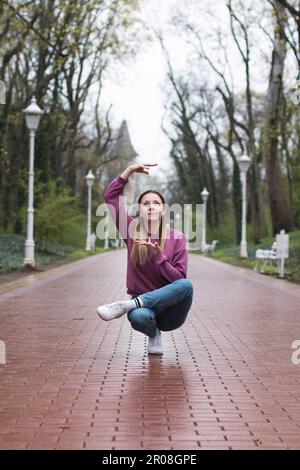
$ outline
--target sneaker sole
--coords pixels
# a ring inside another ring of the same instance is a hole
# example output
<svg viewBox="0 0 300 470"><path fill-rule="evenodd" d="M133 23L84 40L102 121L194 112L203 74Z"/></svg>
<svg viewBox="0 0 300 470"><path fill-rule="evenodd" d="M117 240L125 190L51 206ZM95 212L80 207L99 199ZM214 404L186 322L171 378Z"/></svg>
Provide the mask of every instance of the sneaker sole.
<svg viewBox="0 0 300 470"><path fill-rule="evenodd" d="M106 321L109 321L120 317L124 315L123 311L118 314L116 314L113 316L107 312L105 308L102 307L98 307L96 310L100 318Z"/></svg>
<svg viewBox="0 0 300 470"><path fill-rule="evenodd" d="M156 350L158 351L152 350L149 351L148 349L148 356L149 354L162 355L163 353L163 351L159 350L161 351Z"/></svg>

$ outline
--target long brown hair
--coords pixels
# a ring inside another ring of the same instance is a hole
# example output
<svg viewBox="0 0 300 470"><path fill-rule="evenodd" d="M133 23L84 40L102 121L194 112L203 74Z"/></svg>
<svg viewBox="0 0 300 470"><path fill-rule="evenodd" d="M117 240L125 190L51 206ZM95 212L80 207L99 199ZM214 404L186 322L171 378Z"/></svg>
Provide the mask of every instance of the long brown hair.
<svg viewBox="0 0 300 470"><path fill-rule="evenodd" d="M130 259L134 267L136 267L137 260L139 259L140 264L144 265L149 257L148 251L148 247L144 245L139 246L133 241L138 238L144 240L148 241L148 229L143 218L140 215L138 220L134 227L134 231L132 249ZM166 218L164 213L161 218L160 222L159 231L159 247L162 253L164 249L167 237L168 230L168 226L166 222ZM147 190L140 195L138 199L138 204L141 204L142 199L145 194L149 193L153 193L157 194L165 206L165 199L158 191L154 190Z"/></svg>

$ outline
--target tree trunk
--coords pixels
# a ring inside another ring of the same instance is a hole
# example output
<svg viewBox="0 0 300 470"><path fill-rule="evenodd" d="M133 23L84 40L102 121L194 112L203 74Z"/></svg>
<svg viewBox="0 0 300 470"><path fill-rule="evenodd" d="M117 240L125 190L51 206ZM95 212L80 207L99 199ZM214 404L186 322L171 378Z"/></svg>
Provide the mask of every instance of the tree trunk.
<svg viewBox="0 0 300 470"><path fill-rule="evenodd" d="M265 105L264 145L263 150L266 165L268 184L268 188L273 234L277 233L282 229L288 230L292 228L292 222L291 211L286 198L278 155L278 137L280 125L280 109L282 89L282 80L284 69L284 63L286 52L286 40L284 30L286 21L284 9L280 3L275 0L274 5L276 9L277 22L276 22L274 38L274 46L272 56L272 62L269 80L269 85Z"/></svg>

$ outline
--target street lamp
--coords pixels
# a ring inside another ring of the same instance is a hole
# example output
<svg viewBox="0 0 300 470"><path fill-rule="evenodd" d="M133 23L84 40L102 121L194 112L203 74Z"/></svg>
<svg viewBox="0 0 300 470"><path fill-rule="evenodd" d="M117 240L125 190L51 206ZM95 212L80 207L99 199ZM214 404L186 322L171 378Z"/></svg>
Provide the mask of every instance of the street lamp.
<svg viewBox="0 0 300 470"><path fill-rule="evenodd" d="M91 171L90 169L89 172L85 177L87 183L88 189L88 203L87 224L87 230L86 249L87 251L91 251L91 196L92 186L94 182L95 177Z"/></svg>
<svg viewBox="0 0 300 470"><path fill-rule="evenodd" d="M24 265L28 265L34 267L35 265L34 249L35 245L33 237L34 221L34 210L33 206L34 192L34 149L35 133L38 128L41 116L44 111L37 105L35 97L33 95L30 105L23 110L25 117L26 125L29 131L30 138L29 155L29 173L28 171L29 179L28 199L27 220L27 238L25 244L25 252Z"/></svg>
<svg viewBox="0 0 300 470"><path fill-rule="evenodd" d="M241 175L242 185L242 228L240 250L240 258L247 258L248 256L247 250L246 231L246 175L250 165L251 161L248 155L245 154L240 157L239 162L239 166Z"/></svg>
<svg viewBox="0 0 300 470"><path fill-rule="evenodd" d="M203 202L203 209L202 236L202 249L205 247L206 243L206 208L207 202L209 195L209 193L206 188L204 188L201 193L202 198Z"/></svg>

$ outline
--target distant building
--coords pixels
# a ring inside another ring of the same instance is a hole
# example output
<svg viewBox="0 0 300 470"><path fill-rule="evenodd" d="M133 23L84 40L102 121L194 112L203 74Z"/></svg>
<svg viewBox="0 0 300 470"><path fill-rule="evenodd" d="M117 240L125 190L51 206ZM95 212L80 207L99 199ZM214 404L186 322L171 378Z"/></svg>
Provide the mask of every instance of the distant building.
<svg viewBox="0 0 300 470"><path fill-rule="evenodd" d="M133 146L130 137L126 120L123 120L117 135L116 141L110 153L110 158L114 158L111 162L105 165L105 179L107 184L114 178L123 172L126 168L128 166L136 163L136 158L138 155ZM127 196L127 202L130 215L135 215L136 212L130 211L132 205L135 201L137 196L136 173L133 173L130 177L124 189L124 195Z"/></svg>

